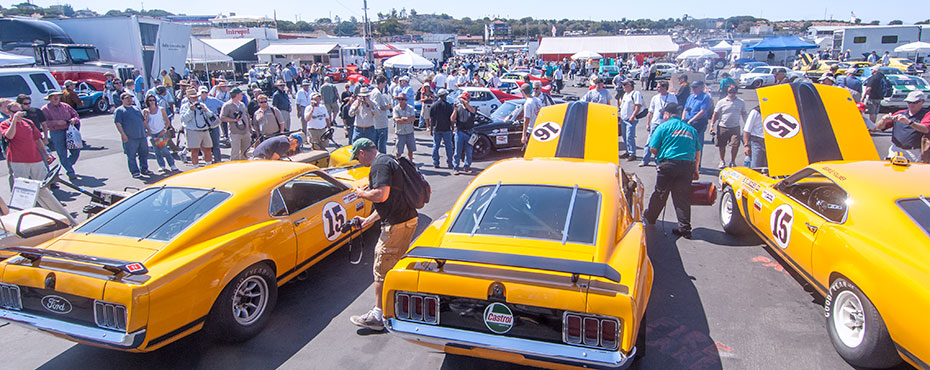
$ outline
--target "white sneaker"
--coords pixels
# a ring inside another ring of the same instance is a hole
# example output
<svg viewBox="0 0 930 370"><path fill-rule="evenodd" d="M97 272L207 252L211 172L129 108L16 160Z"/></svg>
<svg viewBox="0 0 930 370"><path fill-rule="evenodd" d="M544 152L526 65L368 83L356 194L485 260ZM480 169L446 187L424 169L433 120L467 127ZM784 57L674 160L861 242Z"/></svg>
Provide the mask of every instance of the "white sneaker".
<svg viewBox="0 0 930 370"><path fill-rule="evenodd" d="M719 162L718 169L723 169L727 166L724 165L726 164L722 162L720 164Z"/></svg>
<svg viewBox="0 0 930 370"><path fill-rule="evenodd" d="M164 173L168 172L168 169L164 167L158 167L158 172L160 173Z"/></svg>
<svg viewBox="0 0 930 370"><path fill-rule="evenodd" d="M381 316L375 313L375 308L372 308L371 310L362 315L350 317L350 321L357 326L371 330L380 331L384 329L383 322Z"/></svg>
<svg viewBox="0 0 930 370"><path fill-rule="evenodd" d="M179 170L176 165L171 165L170 168L171 171L179 171Z"/></svg>

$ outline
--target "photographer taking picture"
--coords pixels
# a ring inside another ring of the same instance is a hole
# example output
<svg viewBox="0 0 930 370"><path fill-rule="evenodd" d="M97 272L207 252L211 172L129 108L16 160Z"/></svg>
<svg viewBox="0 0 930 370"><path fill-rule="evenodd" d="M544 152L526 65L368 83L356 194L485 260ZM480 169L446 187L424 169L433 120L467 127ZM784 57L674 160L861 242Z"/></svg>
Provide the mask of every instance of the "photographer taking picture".
<svg viewBox="0 0 930 370"><path fill-rule="evenodd" d="M205 161L209 164L213 162L213 156L212 152L213 142L209 133L211 122L216 119L215 115L199 100L199 92L192 88L187 90L187 95L188 99L180 108L179 115L185 131L188 143L188 148L191 153L191 162L194 167L198 166L200 153L203 150Z"/></svg>
<svg viewBox="0 0 930 370"><path fill-rule="evenodd" d="M242 91L237 87L230 91L230 100L225 103L221 109L220 120L228 124L229 140L231 149L230 160L243 160L247 159L246 154L250 146L252 129L251 120L248 114L246 106L242 103L243 95Z"/></svg>

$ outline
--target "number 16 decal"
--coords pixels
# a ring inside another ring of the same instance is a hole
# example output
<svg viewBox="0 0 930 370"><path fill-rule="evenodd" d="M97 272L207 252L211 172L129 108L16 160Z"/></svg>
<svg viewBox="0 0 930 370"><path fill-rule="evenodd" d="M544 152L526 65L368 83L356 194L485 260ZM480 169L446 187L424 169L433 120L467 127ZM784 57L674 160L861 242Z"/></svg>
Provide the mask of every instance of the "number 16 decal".
<svg viewBox="0 0 930 370"><path fill-rule="evenodd" d="M793 210L788 204L783 204L776 208L771 215L770 225L774 241L783 249L787 248L789 244L791 235L793 220Z"/></svg>
<svg viewBox="0 0 930 370"><path fill-rule="evenodd" d="M558 138L561 132L561 126L555 122L550 121L536 124L532 131L532 135L535 140L542 142L547 142Z"/></svg>

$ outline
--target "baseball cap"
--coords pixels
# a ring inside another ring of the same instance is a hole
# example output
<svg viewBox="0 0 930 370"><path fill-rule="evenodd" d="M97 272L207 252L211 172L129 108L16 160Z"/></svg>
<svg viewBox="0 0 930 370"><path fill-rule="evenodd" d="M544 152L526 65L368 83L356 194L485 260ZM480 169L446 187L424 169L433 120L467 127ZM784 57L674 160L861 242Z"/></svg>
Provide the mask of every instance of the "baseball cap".
<svg viewBox="0 0 930 370"><path fill-rule="evenodd" d="M690 83L692 88L699 87L704 87L705 85L704 81L700 80Z"/></svg>
<svg viewBox="0 0 930 370"><path fill-rule="evenodd" d="M440 96L448 95L449 93L450 92L446 89L442 88L443 89L438 89L440 90L436 93Z"/></svg>
<svg viewBox="0 0 930 370"><path fill-rule="evenodd" d="M680 112L680 106L676 103L669 103L661 110L665 113L669 113L675 115L679 114Z"/></svg>
<svg viewBox="0 0 930 370"><path fill-rule="evenodd" d="M198 90L198 93L209 92L209 89L205 86L200 86Z"/></svg>
<svg viewBox="0 0 930 370"><path fill-rule="evenodd" d="M317 97L321 96L321 94L317 92L312 92L309 97L311 98L309 99L313 99Z"/></svg>
<svg viewBox="0 0 930 370"><path fill-rule="evenodd" d="M409 83L410 79L408 76L407 76L403 76L398 79L401 81L408 81Z"/></svg>
<svg viewBox="0 0 930 370"><path fill-rule="evenodd" d="M403 94L399 94L394 98L397 100L407 100L407 96Z"/></svg>
<svg viewBox="0 0 930 370"><path fill-rule="evenodd" d="M298 133L294 133L290 135L290 138L295 139L297 142L297 149L300 150L302 145L303 141L302 135Z"/></svg>
<svg viewBox="0 0 930 370"><path fill-rule="evenodd" d="M365 149L371 148L375 148L376 146L370 139L362 137L358 139L354 142L350 151L351 155L350 159L355 160L358 153L359 152Z"/></svg>
<svg viewBox="0 0 930 370"><path fill-rule="evenodd" d="M919 91L911 91L904 100L906 102L916 102L926 100L925 94L923 92Z"/></svg>
<svg viewBox="0 0 930 370"><path fill-rule="evenodd" d="M242 93L242 91L239 87L235 87L230 91L230 95L233 96L237 95Z"/></svg>

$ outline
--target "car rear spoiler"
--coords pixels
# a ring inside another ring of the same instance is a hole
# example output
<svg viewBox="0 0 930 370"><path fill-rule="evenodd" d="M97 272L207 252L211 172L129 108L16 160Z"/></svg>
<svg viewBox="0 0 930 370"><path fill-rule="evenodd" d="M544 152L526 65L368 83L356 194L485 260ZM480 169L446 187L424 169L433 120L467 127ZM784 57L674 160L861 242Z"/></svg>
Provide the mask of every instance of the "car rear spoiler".
<svg viewBox="0 0 930 370"><path fill-rule="evenodd" d="M7 247L0 250L8 251L17 253L21 256L33 262L39 261L42 257L48 257L99 265L115 274L122 272L132 275L142 275L149 272L141 262L131 262L70 253L52 250L29 247Z"/></svg>
<svg viewBox="0 0 930 370"><path fill-rule="evenodd" d="M549 271L571 273L573 282L577 282L579 275L586 275L604 278L614 282L620 282L621 278L620 273L608 264L602 263L512 254L492 252L432 247L415 247L406 253L405 257L431 259L436 261L440 268L448 261L466 262Z"/></svg>

